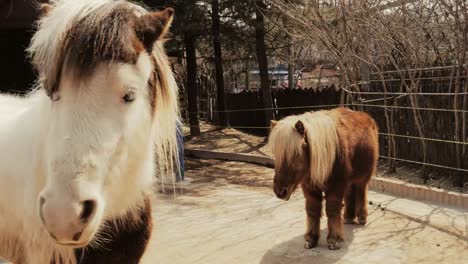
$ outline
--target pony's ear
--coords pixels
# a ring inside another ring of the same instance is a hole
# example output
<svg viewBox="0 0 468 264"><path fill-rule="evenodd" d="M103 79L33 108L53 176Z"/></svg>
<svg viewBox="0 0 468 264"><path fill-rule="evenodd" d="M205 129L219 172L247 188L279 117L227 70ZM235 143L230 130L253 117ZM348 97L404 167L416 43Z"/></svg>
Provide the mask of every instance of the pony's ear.
<svg viewBox="0 0 468 264"><path fill-rule="evenodd" d="M299 134L303 135L304 137L305 133L305 128L303 122L300 120L298 120L295 125L295 127Z"/></svg>
<svg viewBox="0 0 468 264"><path fill-rule="evenodd" d="M50 13L54 7L50 4L46 3L44 3L40 5L39 10L39 16L42 17L43 17Z"/></svg>
<svg viewBox="0 0 468 264"><path fill-rule="evenodd" d="M271 120L271 124L269 125L271 125L271 129L272 129L276 126L277 122L276 120Z"/></svg>
<svg viewBox="0 0 468 264"><path fill-rule="evenodd" d="M137 18L135 25L135 31L138 38L140 40L147 51L151 52L155 42L160 39L164 38L168 31L172 23L174 11L172 8L166 8L165 10L159 11L149 13Z"/></svg>

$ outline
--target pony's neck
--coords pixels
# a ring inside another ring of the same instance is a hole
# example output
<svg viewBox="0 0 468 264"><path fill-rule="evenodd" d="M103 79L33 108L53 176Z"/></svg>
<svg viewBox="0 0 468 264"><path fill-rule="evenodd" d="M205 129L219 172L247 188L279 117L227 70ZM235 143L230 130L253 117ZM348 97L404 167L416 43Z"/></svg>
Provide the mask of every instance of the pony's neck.
<svg viewBox="0 0 468 264"><path fill-rule="evenodd" d="M44 156L42 146L48 125L48 111L50 111L50 102L44 92L39 90L32 93L24 98L7 95L0 95L0 100L2 113L0 127L0 144L4 150L0 154L0 197L0 209L7 210L9 215L14 219L15 215L19 217L25 213L33 213L37 212L30 207L36 204L36 195L41 189L45 180L45 169L41 160ZM12 209L8 206L8 202L13 200L22 201L24 206Z"/></svg>

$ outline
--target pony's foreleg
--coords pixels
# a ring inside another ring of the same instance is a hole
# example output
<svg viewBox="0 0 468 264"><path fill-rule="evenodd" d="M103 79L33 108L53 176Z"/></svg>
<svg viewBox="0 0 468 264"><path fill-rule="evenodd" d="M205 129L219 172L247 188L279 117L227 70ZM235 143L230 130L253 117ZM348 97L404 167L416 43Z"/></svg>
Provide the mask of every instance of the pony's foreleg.
<svg viewBox="0 0 468 264"><path fill-rule="evenodd" d="M327 235L328 248L331 250L336 250L340 248L340 243L344 241L343 222L341 213L344 193L344 188L339 190L334 189L326 191L326 212L328 220L328 237Z"/></svg>
<svg viewBox="0 0 468 264"><path fill-rule="evenodd" d="M361 225L365 225L367 221L368 212L367 205L367 190L368 186L366 182L365 184L360 184L355 186L355 192L356 210L356 214L358 222Z"/></svg>
<svg viewBox="0 0 468 264"><path fill-rule="evenodd" d="M306 199L307 228L306 232L304 236L305 242L304 247L308 249L312 248L317 247L320 234L320 221L322 209L322 191L312 191L303 189L304 195Z"/></svg>

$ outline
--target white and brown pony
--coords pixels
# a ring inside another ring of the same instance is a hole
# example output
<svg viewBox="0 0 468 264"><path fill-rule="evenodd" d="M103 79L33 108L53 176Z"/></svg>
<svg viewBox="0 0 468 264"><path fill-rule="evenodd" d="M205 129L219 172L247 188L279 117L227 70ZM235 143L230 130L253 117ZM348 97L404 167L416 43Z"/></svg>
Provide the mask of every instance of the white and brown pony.
<svg viewBox="0 0 468 264"><path fill-rule="evenodd" d="M39 76L37 89L23 98L5 95L0 96L0 175L0 256L16 263L64 264L75 263L137 263L145 250L152 228L150 197L157 163L162 171L171 171L176 154L177 88L163 46L163 39L172 21L173 9L150 12L135 4L124 1L100 0L62 0L43 7L43 13L28 50Z"/></svg>
<svg viewBox="0 0 468 264"><path fill-rule="evenodd" d="M371 177L375 173L378 156L378 128L375 122L368 114L344 108L338 108L326 111L310 112L300 115L287 117L277 122L272 120L272 128L269 138L269 142L275 161L274 191L279 199L288 200L300 183L306 200L307 230L305 234L305 248L317 247L319 240L323 193L325 193L326 207L326 213L328 220L328 235L327 240L329 249L339 249L339 245L344 239L342 213L342 203L345 202L345 223L352 223L365 224L367 220L367 207L366 203L367 187Z"/></svg>

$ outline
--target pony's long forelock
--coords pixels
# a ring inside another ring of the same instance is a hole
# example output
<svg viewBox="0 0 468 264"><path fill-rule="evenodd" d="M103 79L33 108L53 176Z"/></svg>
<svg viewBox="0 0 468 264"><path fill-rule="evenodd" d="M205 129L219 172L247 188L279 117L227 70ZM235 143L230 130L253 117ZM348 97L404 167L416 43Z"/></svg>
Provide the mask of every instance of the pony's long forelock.
<svg viewBox="0 0 468 264"><path fill-rule="evenodd" d="M34 65L39 72L45 88L48 92L53 92L58 85L63 70L72 70L79 74L92 70L100 61L114 61L135 62L138 55L132 44L132 40L135 36L133 19L148 12L136 4L121 0L52 0L50 11L37 22L38 31L33 36L28 52Z"/></svg>
<svg viewBox="0 0 468 264"><path fill-rule="evenodd" d="M171 176L174 185L175 169L179 167L179 163L177 147L177 131L178 133L177 122L179 121L178 94L177 84L173 75L167 56L164 52L163 43L158 43L154 48L152 54L155 59L157 69L160 73L158 82L160 87L156 90L154 131L155 151L157 167L157 172L161 180L162 187L164 188L164 179L167 175Z"/></svg>
<svg viewBox="0 0 468 264"><path fill-rule="evenodd" d="M303 151L303 136L299 134L295 127L298 120L302 121L304 125L308 145L310 161L310 178L311 184L319 187L323 187L327 179L332 172L335 160L340 151L340 147L336 127L336 121L333 116L327 115L328 111L320 111L312 113L310 112L300 115L296 115L287 117L277 123L272 130L269 139L269 144L275 160L275 166L280 167L283 162L293 163L294 158Z"/></svg>

